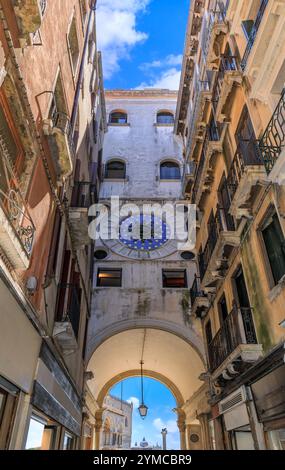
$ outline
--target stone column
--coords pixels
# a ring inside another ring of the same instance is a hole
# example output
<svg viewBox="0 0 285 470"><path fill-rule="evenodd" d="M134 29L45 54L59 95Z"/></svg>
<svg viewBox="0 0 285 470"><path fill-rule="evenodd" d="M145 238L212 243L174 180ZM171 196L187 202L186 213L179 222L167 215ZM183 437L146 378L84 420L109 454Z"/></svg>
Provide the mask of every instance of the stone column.
<svg viewBox="0 0 285 470"><path fill-rule="evenodd" d="M181 450L185 450L187 449L186 442L186 417L185 412L180 408L175 409L175 412L176 410L178 416L177 423L178 428L180 433L180 444Z"/></svg>
<svg viewBox="0 0 285 470"><path fill-rule="evenodd" d="M100 409L101 410L97 410L95 414L95 450L99 450L100 448L100 442L101 432L103 424L103 420L102 417L104 410Z"/></svg>
<svg viewBox="0 0 285 470"><path fill-rule="evenodd" d="M165 427L164 430L163 428L161 432L162 436L163 446L163 450L167 450L166 435L167 437L167 430Z"/></svg>
<svg viewBox="0 0 285 470"><path fill-rule="evenodd" d="M201 426L202 439L203 441L203 449L206 450L211 450L211 446L208 421L208 415L204 413L197 416Z"/></svg>

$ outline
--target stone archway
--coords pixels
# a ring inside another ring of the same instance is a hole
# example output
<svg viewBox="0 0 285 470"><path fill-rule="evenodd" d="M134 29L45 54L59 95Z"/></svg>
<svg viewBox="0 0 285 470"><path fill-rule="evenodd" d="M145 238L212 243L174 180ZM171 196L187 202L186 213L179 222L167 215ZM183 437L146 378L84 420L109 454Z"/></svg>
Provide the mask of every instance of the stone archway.
<svg viewBox="0 0 285 470"><path fill-rule="evenodd" d="M176 400L177 423L180 433L181 448L186 449L186 427L185 420L186 416L183 407L188 399L202 386L198 376L205 370L204 364L196 349L184 339L172 332L151 328L134 328L111 335L100 343L90 356L88 370L93 372L94 378L89 382L89 386L98 406L96 414L96 448L99 448L100 438L103 423L102 418L104 410L103 403L105 397L112 386L127 378L140 375L139 364L142 357L144 361L144 375L159 381L169 388Z"/></svg>

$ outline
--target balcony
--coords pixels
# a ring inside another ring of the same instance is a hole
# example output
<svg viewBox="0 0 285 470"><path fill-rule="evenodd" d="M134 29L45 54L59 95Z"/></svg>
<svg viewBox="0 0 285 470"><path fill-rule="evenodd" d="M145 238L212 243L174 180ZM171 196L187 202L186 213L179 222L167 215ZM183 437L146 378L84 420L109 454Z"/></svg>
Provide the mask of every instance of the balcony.
<svg viewBox="0 0 285 470"><path fill-rule="evenodd" d="M225 277L228 267L228 259L234 248L240 246L240 228L236 230L233 218L232 218L227 209L218 207L215 215L208 228L209 234L208 239L203 252L200 253L199 258L199 264L202 287L205 290L214 287L218 281Z"/></svg>
<svg viewBox="0 0 285 470"><path fill-rule="evenodd" d="M281 98L276 108L265 132L260 141L259 146L262 156L267 174L269 175L269 180L275 183L278 183L283 186L285 182L285 88L282 93Z"/></svg>
<svg viewBox="0 0 285 470"><path fill-rule="evenodd" d="M207 130L205 140L203 145L199 162L195 178L195 181L193 191L194 196L193 197L193 204L199 206L203 193L210 191L214 180L213 176L214 170L214 160L216 155L223 152L223 143L226 130L226 125L222 126L216 126L211 125Z"/></svg>
<svg viewBox="0 0 285 470"><path fill-rule="evenodd" d="M184 171L182 181L182 188L183 194L190 194L191 192L191 188L195 178L196 165L195 162L191 161L190 162L185 164L184 169Z"/></svg>
<svg viewBox="0 0 285 470"><path fill-rule="evenodd" d="M230 213L237 219L244 217L248 218L251 217L252 202L258 185L267 184L268 180L259 146L257 141L250 141L240 140L235 156L228 175L228 185L231 201Z"/></svg>
<svg viewBox="0 0 285 470"><path fill-rule="evenodd" d="M29 213L27 205L22 195L17 181L9 163L9 157L7 147L1 137L0 144L2 155L0 162L0 180L1 184L0 193L0 247L7 259L14 269L27 269L29 265L36 230Z"/></svg>
<svg viewBox="0 0 285 470"><path fill-rule="evenodd" d="M254 324L252 310L251 308L239 308L235 307L222 324L221 328L208 346L208 354L210 371L214 380L220 378L226 381L230 381L243 371L246 364L252 364L262 356L262 346L258 344Z"/></svg>
<svg viewBox="0 0 285 470"><path fill-rule="evenodd" d="M78 286L71 284L60 284L58 287L57 313L56 320L53 331L53 337L58 346L65 355L73 354L78 348L77 339L79 330L80 316L80 298Z"/></svg>
<svg viewBox="0 0 285 470"><path fill-rule="evenodd" d="M201 279L196 274L194 280L194 281L192 286L190 290L191 306L192 310L192 314L196 315L197 317L202 318L205 314L210 306L210 303L206 293L202 290L201 283Z"/></svg>
<svg viewBox="0 0 285 470"><path fill-rule="evenodd" d="M46 8L47 0L22 0L20 1L14 1L14 9L20 34L26 41L21 45L24 46L29 37L29 34L34 33L41 27L42 18Z"/></svg>
<svg viewBox="0 0 285 470"><path fill-rule="evenodd" d="M47 137L52 157L55 167L58 181L61 182L72 174L73 166L74 146L71 133L70 121L66 113L55 111L50 118L43 121L43 132Z"/></svg>
<svg viewBox="0 0 285 470"><path fill-rule="evenodd" d="M211 83L206 80L199 80L197 86L197 90L196 90L193 104L191 122L189 126L189 135L187 143L186 154L186 158L189 158L189 155L191 155L196 142L200 142L204 140L206 127L207 113L207 108L205 111L206 103L210 106L212 94Z"/></svg>
<svg viewBox="0 0 285 470"><path fill-rule="evenodd" d="M219 54L220 53L216 52L221 50L221 43L229 31L229 27L226 18L226 9L222 10L213 10L210 12L208 24L204 24L202 39L202 51L206 66L207 69L215 69L217 65L217 61L219 60Z"/></svg>
<svg viewBox="0 0 285 470"><path fill-rule="evenodd" d="M234 86L242 84L243 74L236 56L232 56L222 55L219 70L217 74L216 80L213 92L213 105L215 110L216 116L216 120L219 122L230 121L231 105L230 97Z"/></svg>
<svg viewBox="0 0 285 470"><path fill-rule="evenodd" d="M96 184L89 182L75 182L71 201L71 205L69 209L69 218L71 229L71 235L73 246L75 250L80 250L82 249L91 242L88 232L89 221L88 214L89 207L97 202L97 195Z"/></svg>

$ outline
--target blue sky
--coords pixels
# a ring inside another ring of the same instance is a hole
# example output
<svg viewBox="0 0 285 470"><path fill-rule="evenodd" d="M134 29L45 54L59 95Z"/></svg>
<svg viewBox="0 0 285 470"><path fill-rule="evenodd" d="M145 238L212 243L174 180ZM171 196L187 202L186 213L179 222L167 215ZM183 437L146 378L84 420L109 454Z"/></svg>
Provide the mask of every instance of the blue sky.
<svg viewBox="0 0 285 470"><path fill-rule="evenodd" d="M190 0L98 0L97 13L97 35L99 48L102 52L105 83L106 89L120 88L124 89L149 87L178 89L181 65Z"/></svg>
<svg viewBox="0 0 285 470"><path fill-rule="evenodd" d="M161 429L167 426L168 432L167 441L168 445L168 449L179 449L180 438L176 422L176 414L172 411L176 404L175 400L169 389L159 382L148 378L144 378L144 399L145 403L149 408L147 418L143 421L139 415L138 408L140 401L140 378L131 378L123 381L123 399L127 401L132 401L134 405L133 420L133 446L136 441L139 445L144 436L148 442L154 444L159 443L161 446ZM121 385L119 383L111 389L110 393L120 398L121 396Z"/></svg>

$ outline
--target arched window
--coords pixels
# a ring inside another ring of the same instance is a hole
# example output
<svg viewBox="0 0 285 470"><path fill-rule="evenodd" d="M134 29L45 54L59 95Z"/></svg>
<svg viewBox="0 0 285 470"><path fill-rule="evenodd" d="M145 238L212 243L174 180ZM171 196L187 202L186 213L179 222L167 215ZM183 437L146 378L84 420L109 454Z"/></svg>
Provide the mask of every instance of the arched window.
<svg viewBox="0 0 285 470"><path fill-rule="evenodd" d="M162 111L157 113L157 124L164 124L169 125L174 124L174 116L172 112L168 111Z"/></svg>
<svg viewBox="0 0 285 470"><path fill-rule="evenodd" d="M109 118L109 123L112 124L127 124L128 120L128 118L127 113L126 113L122 111L114 111L110 113Z"/></svg>
<svg viewBox="0 0 285 470"><path fill-rule="evenodd" d="M123 162L118 160L115 160L111 161L106 164L105 177L107 179L125 179L126 175L126 164Z"/></svg>
<svg viewBox="0 0 285 470"><path fill-rule="evenodd" d="M179 164L172 161L165 161L167 162L163 162L160 166L160 179L163 180L179 180L181 179L181 175L180 168Z"/></svg>

